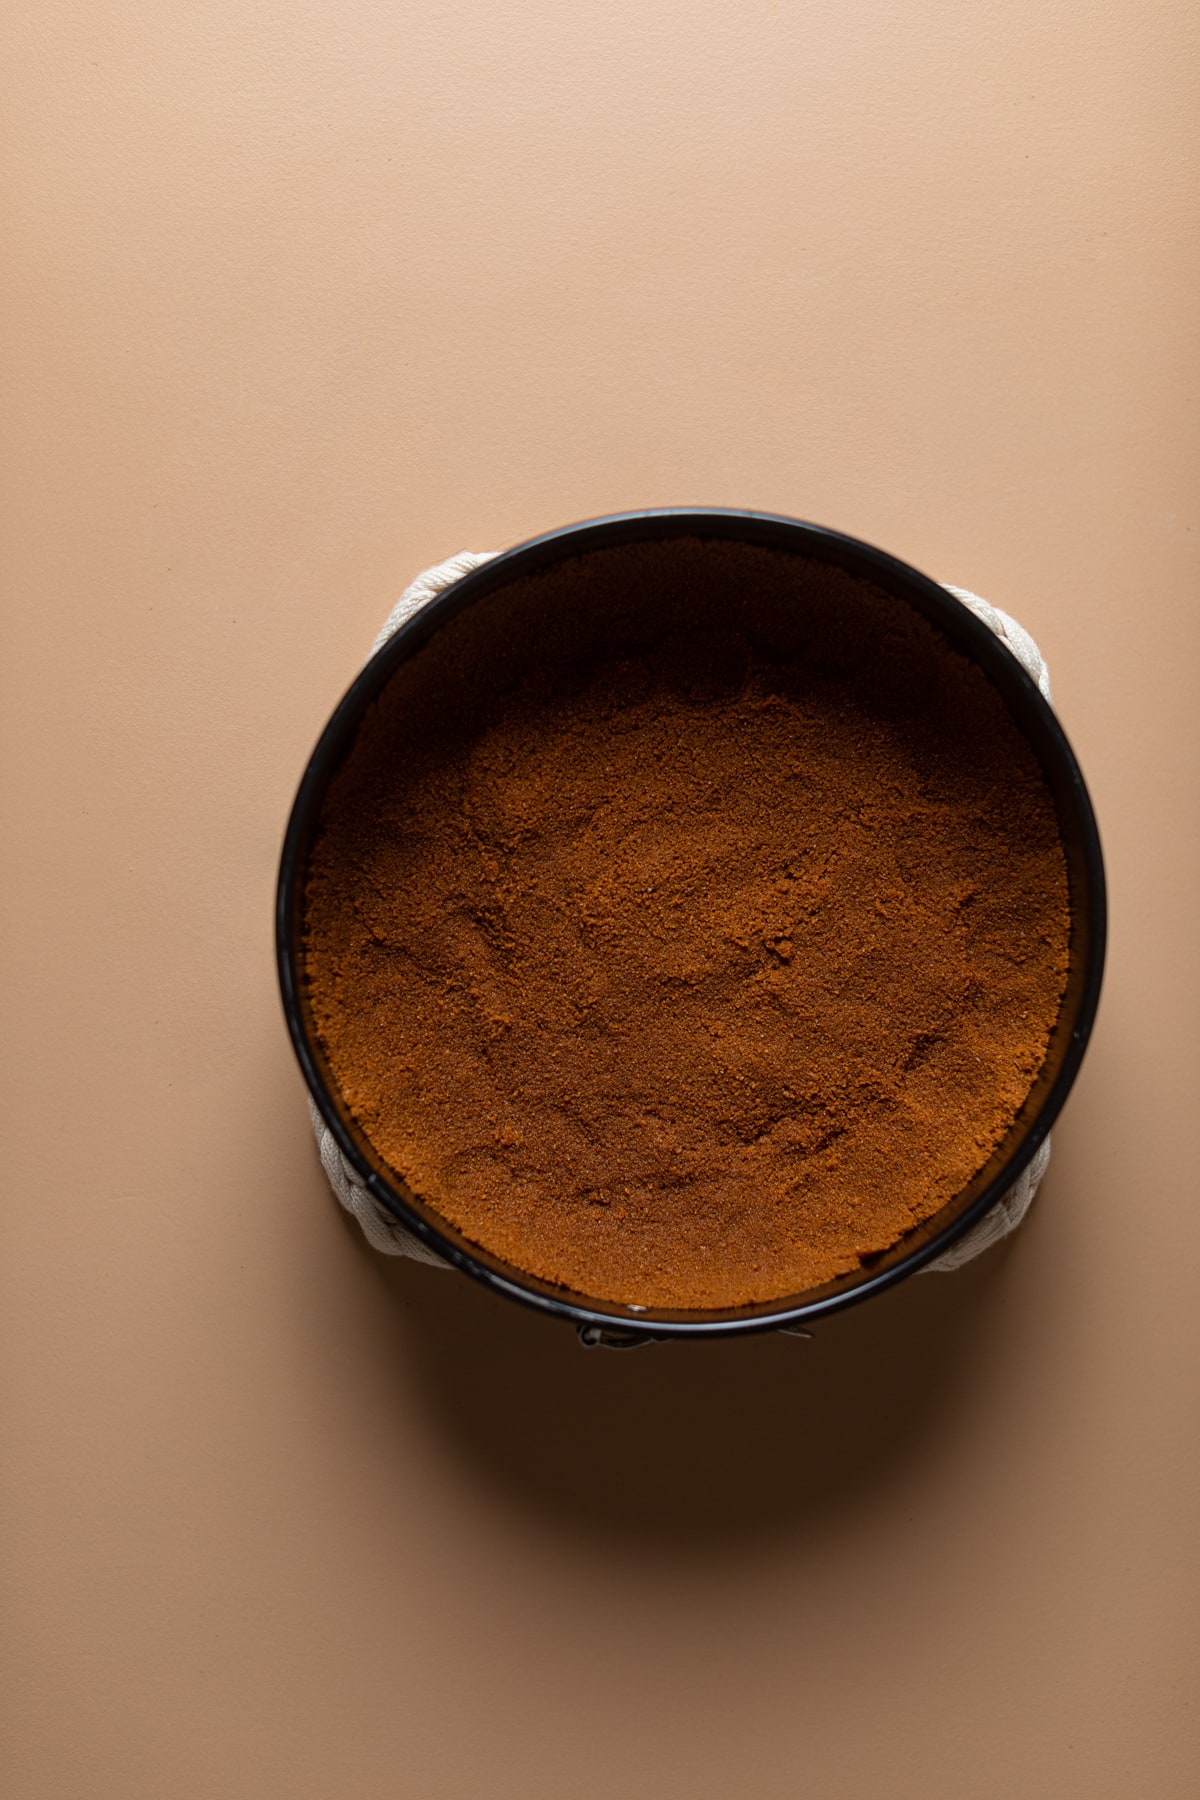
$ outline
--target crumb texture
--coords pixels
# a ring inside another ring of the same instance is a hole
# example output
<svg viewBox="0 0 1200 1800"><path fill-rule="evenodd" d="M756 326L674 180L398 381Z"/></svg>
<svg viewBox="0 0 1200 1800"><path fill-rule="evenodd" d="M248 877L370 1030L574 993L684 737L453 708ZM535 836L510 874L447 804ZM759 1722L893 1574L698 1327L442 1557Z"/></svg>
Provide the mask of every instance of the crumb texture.
<svg viewBox="0 0 1200 1800"><path fill-rule="evenodd" d="M1032 755L988 680L909 607L838 571L769 550L685 540L592 554L511 586L451 623L392 678L329 789L307 879L306 958L312 1011L341 1094L382 1157L468 1238L538 1277L595 1298L652 1306L714 1309L787 1296L860 1266L962 1190L1011 1125L1041 1067L1066 980L1068 882L1052 801Z"/></svg>

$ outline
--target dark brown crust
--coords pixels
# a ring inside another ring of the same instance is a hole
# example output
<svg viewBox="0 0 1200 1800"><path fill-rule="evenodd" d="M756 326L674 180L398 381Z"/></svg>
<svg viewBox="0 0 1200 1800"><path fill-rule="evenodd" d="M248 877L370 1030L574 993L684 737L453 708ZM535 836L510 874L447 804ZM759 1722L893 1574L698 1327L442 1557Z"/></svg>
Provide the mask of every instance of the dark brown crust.
<svg viewBox="0 0 1200 1800"><path fill-rule="evenodd" d="M943 1205L980 1168L1021 1107L1043 1058L1066 978L1067 879L1052 803L1033 758L988 681L909 608L838 572L766 551L687 541L600 553L522 584L453 624L394 679L330 790L308 880L307 965L318 1028L344 1096L383 1158L469 1238L541 1278L607 1301L682 1308L726 1307L793 1294L855 1267Z"/></svg>

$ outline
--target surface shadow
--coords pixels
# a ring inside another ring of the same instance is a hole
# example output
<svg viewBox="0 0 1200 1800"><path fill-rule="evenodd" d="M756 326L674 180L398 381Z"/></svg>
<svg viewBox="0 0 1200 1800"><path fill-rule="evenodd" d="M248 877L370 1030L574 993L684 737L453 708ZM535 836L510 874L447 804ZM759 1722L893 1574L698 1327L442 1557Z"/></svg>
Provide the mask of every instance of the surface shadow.
<svg viewBox="0 0 1200 1800"><path fill-rule="evenodd" d="M812 1342L770 1333L727 1343L688 1342L621 1351L582 1348L572 1329L492 1294L463 1276L375 1255L346 1221L365 1267L394 1296L398 1347L435 1430L476 1481L557 1531L663 1553L739 1547L841 1517L894 1481L971 1399L972 1375L1000 1307L1017 1240L1006 1242L956 1274L913 1277L888 1293L817 1325Z"/></svg>

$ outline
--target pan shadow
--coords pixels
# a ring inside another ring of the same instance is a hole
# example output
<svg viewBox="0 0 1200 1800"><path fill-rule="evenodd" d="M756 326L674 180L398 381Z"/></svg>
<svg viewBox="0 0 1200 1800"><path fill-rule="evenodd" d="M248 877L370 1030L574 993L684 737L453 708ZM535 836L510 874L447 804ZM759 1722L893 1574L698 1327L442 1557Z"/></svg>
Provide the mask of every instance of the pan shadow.
<svg viewBox="0 0 1200 1800"><path fill-rule="evenodd" d="M465 1277L375 1255L346 1221L364 1263L393 1296L400 1352L436 1433L474 1481L548 1528L597 1545L617 1541L628 1552L680 1555L751 1549L756 1543L832 1523L901 1479L970 1401L972 1377L994 1325L1018 1242L1012 1239L954 1275L913 1278L881 1297L816 1325L812 1342L770 1333L727 1343L654 1344L635 1351L584 1350L571 1328L493 1295Z"/></svg>

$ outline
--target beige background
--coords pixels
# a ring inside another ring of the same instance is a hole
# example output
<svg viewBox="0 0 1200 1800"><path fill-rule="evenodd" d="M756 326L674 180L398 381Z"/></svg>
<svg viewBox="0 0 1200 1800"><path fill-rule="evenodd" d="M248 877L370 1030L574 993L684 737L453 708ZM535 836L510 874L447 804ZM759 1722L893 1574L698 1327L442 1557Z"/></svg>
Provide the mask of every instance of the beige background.
<svg viewBox="0 0 1200 1800"><path fill-rule="evenodd" d="M41 0L9 11L5 461L3 1075L7 1793L17 1800L528 1800L548 1796L1174 1800L1200 1792L1196 1725L1198 1405L1196 681L1198 677L1197 16L1188 1L559 0L161 4ZM273 985L269 910L280 831L306 752L400 587L429 561L631 504L742 503L807 516L863 536L1014 611L1040 639L1097 802L1111 866L1114 944L1100 1026L1035 1214L1018 1241L956 1279L930 1278L796 1341L602 1355L450 1275L377 1260L338 1216L319 1175Z"/></svg>

